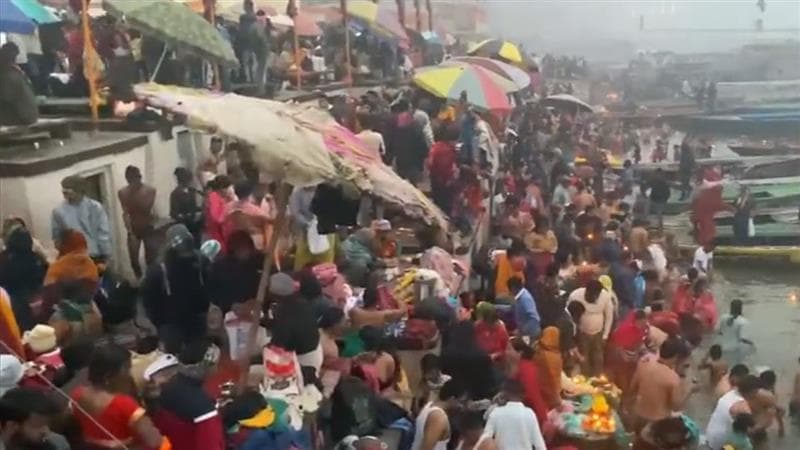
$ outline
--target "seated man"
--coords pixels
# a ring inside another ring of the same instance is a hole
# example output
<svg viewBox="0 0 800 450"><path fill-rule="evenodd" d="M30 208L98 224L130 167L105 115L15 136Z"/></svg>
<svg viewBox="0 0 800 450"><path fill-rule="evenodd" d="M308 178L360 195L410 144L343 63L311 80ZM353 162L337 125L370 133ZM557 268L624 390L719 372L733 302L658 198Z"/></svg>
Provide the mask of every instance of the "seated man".
<svg viewBox="0 0 800 450"><path fill-rule="evenodd" d="M16 63L16 59L19 54L19 48L12 42L8 42L0 48L0 126L11 125L29 125L35 123L38 119L38 110L34 93L30 81L22 70Z"/></svg>

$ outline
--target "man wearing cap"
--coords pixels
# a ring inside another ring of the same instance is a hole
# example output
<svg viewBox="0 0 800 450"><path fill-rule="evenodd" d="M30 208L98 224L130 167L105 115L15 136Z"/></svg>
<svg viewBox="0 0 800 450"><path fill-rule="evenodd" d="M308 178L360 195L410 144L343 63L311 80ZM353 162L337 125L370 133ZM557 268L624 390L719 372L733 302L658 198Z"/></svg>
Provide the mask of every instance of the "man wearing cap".
<svg viewBox="0 0 800 450"><path fill-rule="evenodd" d="M53 210L51 218L51 234L56 247L60 247L62 237L67 230L74 230L83 234L87 242L89 254L95 261L107 262L112 254L112 242L109 222L107 213L101 203L85 195L85 181L81 176L73 175L63 179L61 183L64 202Z"/></svg>
<svg viewBox="0 0 800 450"><path fill-rule="evenodd" d="M127 231L127 245L132 269L137 279L142 277L142 271L139 259L140 248L144 242L144 254L147 266L151 265L156 259L158 248L158 243L155 231L155 215L153 210L156 193L156 189L142 182L142 174L138 167L130 165L125 169L125 177L128 185L119 190L118 197L123 210L123 215Z"/></svg>
<svg viewBox="0 0 800 450"><path fill-rule="evenodd" d="M188 229L182 224L171 225L166 234L166 249L162 263L150 267L142 282L141 291L145 310L150 321L156 326L160 338L168 352L177 353L185 342L206 335L206 316L210 305L210 301L206 285L209 278L209 261L196 250L194 240Z"/></svg>

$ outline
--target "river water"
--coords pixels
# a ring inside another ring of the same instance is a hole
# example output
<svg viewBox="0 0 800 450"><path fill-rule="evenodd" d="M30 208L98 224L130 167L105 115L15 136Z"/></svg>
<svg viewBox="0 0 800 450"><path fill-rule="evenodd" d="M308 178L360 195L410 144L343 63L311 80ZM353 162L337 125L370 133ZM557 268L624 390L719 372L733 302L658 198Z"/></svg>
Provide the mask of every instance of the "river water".
<svg viewBox="0 0 800 450"><path fill-rule="evenodd" d="M768 366L777 372L777 396L782 406L786 408L795 374L800 372L800 308L800 267L789 265L763 265L753 260L724 263L718 261L712 286L721 314L728 311L731 299L741 299L744 304L744 315L749 320L752 338L756 345L756 353L747 361L752 370L759 366ZM691 396L686 410L704 429L715 403L713 395L707 388ZM786 419L786 437L778 438L776 428L770 430L769 449L774 450L800 450L800 428ZM713 340L709 337L704 340L703 348L696 351L693 357L698 363ZM707 386L707 373L696 375L702 386Z"/></svg>

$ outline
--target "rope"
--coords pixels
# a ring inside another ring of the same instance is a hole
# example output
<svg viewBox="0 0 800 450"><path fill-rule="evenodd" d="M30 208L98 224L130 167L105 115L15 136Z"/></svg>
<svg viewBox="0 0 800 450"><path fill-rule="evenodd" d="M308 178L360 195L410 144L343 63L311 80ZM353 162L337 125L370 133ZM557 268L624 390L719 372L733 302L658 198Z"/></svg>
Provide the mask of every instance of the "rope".
<svg viewBox="0 0 800 450"><path fill-rule="evenodd" d="M74 410L76 409L82 413L110 439L118 444L118 448L122 450L132 450L117 438L100 423L86 410L71 398L68 394L58 387L54 385L51 381L39 373L37 372L35 376L40 379L52 389L68 401L70 409ZM0 345L13 356L19 360L21 364L25 364L25 359L18 354L4 341L0 340Z"/></svg>

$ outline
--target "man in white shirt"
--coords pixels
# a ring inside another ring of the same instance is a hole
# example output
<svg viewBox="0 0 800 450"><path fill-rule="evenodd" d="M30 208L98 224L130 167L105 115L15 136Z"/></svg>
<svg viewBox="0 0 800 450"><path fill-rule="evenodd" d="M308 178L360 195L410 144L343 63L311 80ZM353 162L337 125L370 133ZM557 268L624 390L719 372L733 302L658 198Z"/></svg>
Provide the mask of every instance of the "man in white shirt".
<svg viewBox="0 0 800 450"><path fill-rule="evenodd" d="M518 380L508 380L504 385L503 391L506 401L504 405L498 406L490 412L484 431L484 436L493 437L498 450L516 450L523 449L546 450L547 448L539 426L537 418L534 412L523 404L524 388Z"/></svg>
<svg viewBox="0 0 800 450"><path fill-rule="evenodd" d="M374 116L368 113L358 114L358 120L363 129L357 136L362 140L370 151L370 157L381 161L385 153L385 144L382 134L376 131L377 124Z"/></svg>
<svg viewBox="0 0 800 450"><path fill-rule="evenodd" d="M713 253L714 247L713 243L707 243L697 248L694 255L693 262L693 267L697 269L700 274L708 277L712 271L713 265Z"/></svg>

